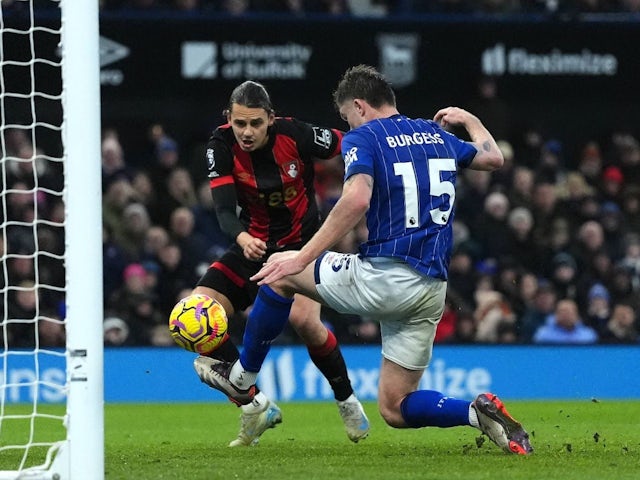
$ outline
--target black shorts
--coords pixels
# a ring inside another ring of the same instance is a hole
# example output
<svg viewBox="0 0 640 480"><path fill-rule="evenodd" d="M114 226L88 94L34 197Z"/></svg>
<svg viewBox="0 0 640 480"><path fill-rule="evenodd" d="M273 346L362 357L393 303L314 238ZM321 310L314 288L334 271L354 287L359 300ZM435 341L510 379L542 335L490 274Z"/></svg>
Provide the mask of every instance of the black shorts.
<svg viewBox="0 0 640 480"><path fill-rule="evenodd" d="M208 269L196 285L214 289L227 297L237 313L252 305L257 295L258 285L248 279L258 272L264 263L264 260L252 261L247 259L238 245L234 243L221 258L211 264ZM303 244L299 243L290 245L277 251L294 250L302 248ZM275 252L268 251L267 256Z"/></svg>

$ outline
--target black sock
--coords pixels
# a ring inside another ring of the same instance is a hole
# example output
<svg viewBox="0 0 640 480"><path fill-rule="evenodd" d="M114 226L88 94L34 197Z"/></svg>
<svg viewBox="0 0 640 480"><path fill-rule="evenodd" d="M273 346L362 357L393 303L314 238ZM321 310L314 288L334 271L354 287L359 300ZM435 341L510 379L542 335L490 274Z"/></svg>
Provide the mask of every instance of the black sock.
<svg viewBox="0 0 640 480"><path fill-rule="evenodd" d="M346 400L353 392L350 380L348 376L346 364L343 357L339 346L333 334L329 331L329 337L322 347L312 349L308 347L310 358L328 381L334 393L335 399L339 401Z"/></svg>
<svg viewBox="0 0 640 480"><path fill-rule="evenodd" d="M239 352L237 348L231 339L227 339L224 343L208 355L210 357L219 360L225 361L231 363L235 362L239 357Z"/></svg>
<svg viewBox="0 0 640 480"><path fill-rule="evenodd" d="M237 348L233 342L229 339L226 341L215 350L208 355L210 357L219 360L225 361L231 363L235 362L239 357L239 352ZM260 390L256 384L256 394L260 392Z"/></svg>

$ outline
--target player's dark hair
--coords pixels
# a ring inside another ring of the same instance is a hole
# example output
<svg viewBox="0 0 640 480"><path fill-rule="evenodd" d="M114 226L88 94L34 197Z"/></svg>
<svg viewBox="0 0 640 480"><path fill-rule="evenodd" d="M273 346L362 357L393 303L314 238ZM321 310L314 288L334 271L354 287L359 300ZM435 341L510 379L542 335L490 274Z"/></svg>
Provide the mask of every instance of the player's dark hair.
<svg viewBox="0 0 640 480"><path fill-rule="evenodd" d="M345 72L333 94L333 99L337 108L346 101L352 99L363 99L373 107L378 108L386 104L396 107L396 98L391 86L384 76L373 67L361 64L350 68Z"/></svg>
<svg viewBox="0 0 640 480"><path fill-rule="evenodd" d="M268 114L273 113L273 107L268 92L262 84L249 80L236 87L232 92L229 99L228 109L225 113L231 111L233 104L241 105L250 108L263 108Z"/></svg>

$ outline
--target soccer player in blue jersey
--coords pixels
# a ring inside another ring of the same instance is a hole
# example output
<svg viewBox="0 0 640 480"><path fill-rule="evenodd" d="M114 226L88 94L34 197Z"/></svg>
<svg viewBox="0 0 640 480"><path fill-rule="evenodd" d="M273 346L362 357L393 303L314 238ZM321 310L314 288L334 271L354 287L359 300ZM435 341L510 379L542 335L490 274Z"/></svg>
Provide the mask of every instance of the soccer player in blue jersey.
<svg viewBox="0 0 640 480"><path fill-rule="evenodd" d="M257 375L273 339L284 329L294 294L301 293L341 312L376 318L381 326L383 357L379 381L378 402L381 415L390 426L400 428L471 426L478 428L507 453L528 454L533 451L526 431L508 412L499 398L490 393L479 394L473 402L445 396L438 391L416 390L431 357L435 331L444 309L448 265L451 253L457 169L468 168L490 171L502 167L503 157L493 137L477 117L460 108L450 107L438 111L433 120L407 118L397 111L394 91L383 76L372 67L361 65L347 70L334 93L334 100L341 116L352 129L343 137L342 150L345 162L345 181L342 195L319 230L301 250L273 254L253 279L262 285L245 329L244 348L239 360L231 364L204 357L195 359L195 368L203 381L242 402L250 401ZM335 253L327 250L366 216L369 233L358 254ZM451 125L466 129L471 141L463 141L446 130Z"/></svg>

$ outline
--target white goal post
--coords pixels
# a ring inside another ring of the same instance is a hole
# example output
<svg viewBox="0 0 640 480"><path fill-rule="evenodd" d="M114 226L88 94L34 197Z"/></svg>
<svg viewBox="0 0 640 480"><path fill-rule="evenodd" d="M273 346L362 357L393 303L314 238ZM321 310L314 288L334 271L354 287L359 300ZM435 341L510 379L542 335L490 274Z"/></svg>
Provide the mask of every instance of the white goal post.
<svg viewBox="0 0 640 480"><path fill-rule="evenodd" d="M0 329L0 479L24 479L83 480L104 479L103 315L99 49L99 0L15 0L0 4L0 170L2 190L0 194L0 256L1 284L0 307L3 311ZM14 299L21 293L31 294L35 300L33 319L15 315ZM39 362L46 356L59 358L66 373L59 378L44 376ZM64 327L62 346L53 347L39 340L45 325ZM59 262L64 273L61 286L50 284L40 268L46 261ZM63 231L64 253L47 251L44 229ZM56 165L61 188L57 191L40 181L40 166ZM20 196L30 198L33 215L15 219L11 202ZM52 314L41 306L44 296L52 291L62 297L59 315ZM44 195L61 204L65 215L44 215L39 203ZM33 264L33 279L18 281L13 269L16 262ZM56 36L59 47L55 53L42 55L38 38ZM44 438L37 428L43 423L55 423L61 438ZM43 392L56 392L61 413L51 413L52 405L44 405ZM23 165L32 171L32 181L21 182L11 175ZM33 251L16 248L13 233L18 230L31 246ZM15 152L14 138L24 138L33 153ZM14 342L18 330L34 337L27 346ZM28 375L15 375L15 365L32 365L24 370ZM49 82L51 71L58 71L60 84ZM57 152L46 143L53 137L59 147ZM45 83L39 76L42 69L48 69ZM25 405L20 392L27 392L29 400ZM57 108L57 115L40 114ZM31 452L40 452L34 465ZM25 431L18 435L17 423Z"/></svg>

